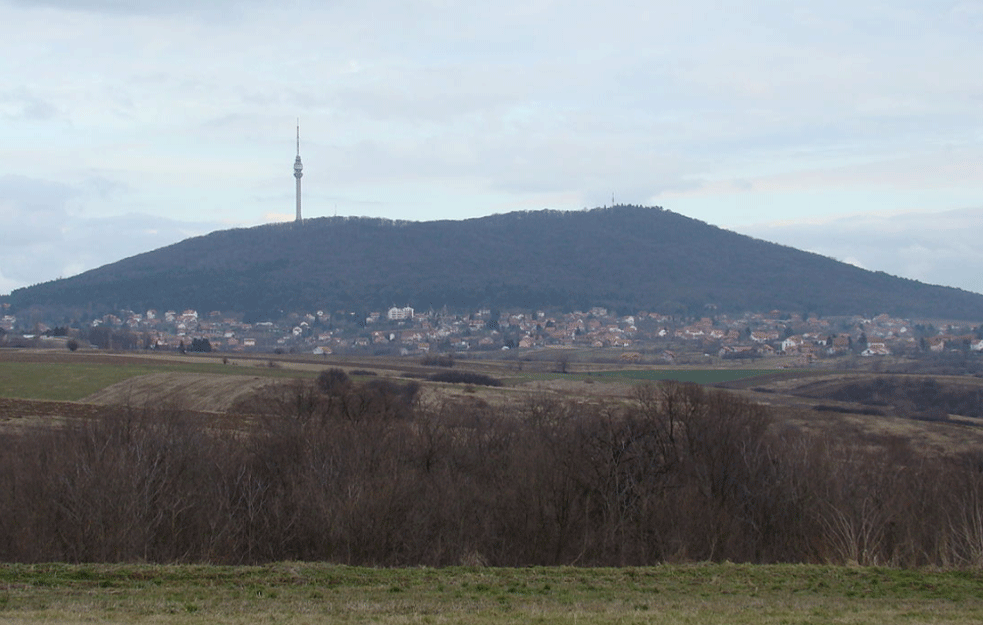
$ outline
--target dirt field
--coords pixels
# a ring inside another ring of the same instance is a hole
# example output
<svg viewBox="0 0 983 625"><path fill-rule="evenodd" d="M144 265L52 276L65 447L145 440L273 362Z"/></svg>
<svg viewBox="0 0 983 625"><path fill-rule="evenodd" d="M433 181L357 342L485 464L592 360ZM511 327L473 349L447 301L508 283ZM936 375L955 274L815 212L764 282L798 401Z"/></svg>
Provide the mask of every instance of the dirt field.
<svg viewBox="0 0 983 625"><path fill-rule="evenodd" d="M121 405L142 408L173 407L199 412L225 412L231 410L237 402L269 386L277 384L277 380L266 377L239 375L216 375L185 373L159 373L136 377L113 385L84 399L84 403L102 405Z"/></svg>
<svg viewBox="0 0 983 625"><path fill-rule="evenodd" d="M0 398L0 431L17 431L38 426L58 424L71 420L93 418L106 413L106 409L101 406L83 404L72 402L59 402Z"/></svg>

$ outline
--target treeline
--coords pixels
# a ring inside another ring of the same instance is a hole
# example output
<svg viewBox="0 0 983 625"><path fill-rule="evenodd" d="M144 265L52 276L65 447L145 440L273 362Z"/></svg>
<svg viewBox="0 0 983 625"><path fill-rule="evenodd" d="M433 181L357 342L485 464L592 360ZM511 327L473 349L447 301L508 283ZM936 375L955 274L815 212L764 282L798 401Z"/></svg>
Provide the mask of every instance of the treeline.
<svg viewBox="0 0 983 625"><path fill-rule="evenodd" d="M951 459L923 457L903 445L842 444L776 428L767 410L730 393L674 383L640 387L633 401L620 406L594 406L534 395L518 409L495 408L481 403L423 402L416 385L374 380L363 385L334 370L313 383L284 385L253 408L263 415L232 431L176 410L120 412L75 426L6 434L0 464L0 561L261 563L282 560L311 560L370 565L643 565L667 561L822 562L923 566L978 566L983 563L983 457Z"/></svg>

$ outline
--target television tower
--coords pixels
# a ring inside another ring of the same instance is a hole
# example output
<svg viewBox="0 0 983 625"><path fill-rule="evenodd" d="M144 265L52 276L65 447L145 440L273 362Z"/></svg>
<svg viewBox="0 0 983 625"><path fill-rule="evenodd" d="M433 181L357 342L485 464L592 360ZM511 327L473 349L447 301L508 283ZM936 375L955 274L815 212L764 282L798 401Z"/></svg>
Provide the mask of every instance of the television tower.
<svg viewBox="0 0 983 625"><path fill-rule="evenodd" d="M302 222L301 204L301 192L302 164L299 149L299 118L297 124L297 153L294 164L294 176L296 180L296 215L295 222Z"/></svg>

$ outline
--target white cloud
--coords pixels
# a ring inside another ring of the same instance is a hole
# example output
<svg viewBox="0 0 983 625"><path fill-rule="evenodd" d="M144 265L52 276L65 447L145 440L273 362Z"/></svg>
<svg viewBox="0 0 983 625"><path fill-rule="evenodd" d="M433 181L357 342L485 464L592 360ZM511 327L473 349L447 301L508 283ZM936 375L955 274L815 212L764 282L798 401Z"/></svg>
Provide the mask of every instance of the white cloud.
<svg viewBox="0 0 983 625"><path fill-rule="evenodd" d="M264 220L269 223L283 223L293 221L295 218L295 214L279 213L268 213L264 215Z"/></svg>

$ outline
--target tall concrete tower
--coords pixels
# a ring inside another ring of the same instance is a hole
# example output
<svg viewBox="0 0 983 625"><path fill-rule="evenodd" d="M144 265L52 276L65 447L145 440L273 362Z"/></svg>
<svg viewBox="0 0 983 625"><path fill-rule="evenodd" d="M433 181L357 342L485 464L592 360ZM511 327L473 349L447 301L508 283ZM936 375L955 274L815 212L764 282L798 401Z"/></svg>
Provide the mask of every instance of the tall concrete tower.
<svg viewBox="0 0 983 625"><path fill-rule="evenodd" d="M295 222L302 222L301 202L301 192L302 164L299 149L299 120L298 118L297 127L297 153L294 164L294 176L296 180L296 215Z"/></svg>

